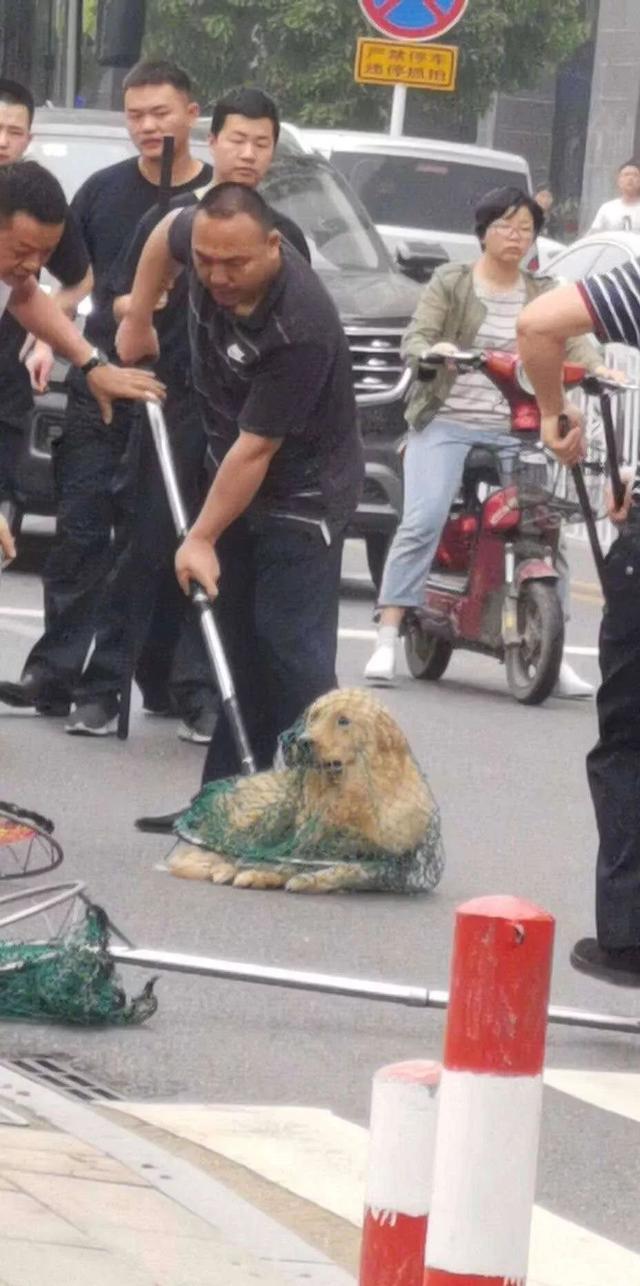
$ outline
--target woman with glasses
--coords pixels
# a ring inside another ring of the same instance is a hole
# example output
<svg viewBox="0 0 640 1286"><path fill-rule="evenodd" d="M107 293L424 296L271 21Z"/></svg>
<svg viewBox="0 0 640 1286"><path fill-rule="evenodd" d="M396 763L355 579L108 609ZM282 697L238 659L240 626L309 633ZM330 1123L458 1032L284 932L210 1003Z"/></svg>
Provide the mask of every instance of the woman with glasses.
<svg viewBox="0 0 640 1286"><path fill-rule="evenodd" d="M390 548L379 593L379 626L376 647L365 668L365 678L374 683L392 683L395 677L398 639L406 611L421 607L427 578L452 501L460 488L466 456L473 445L502 444L510 429L510 410L503 396L480 370L462 374L445 365L431 382L414 382L406 413L409 429L404 461L404 504L402 518ZM429 351L444 352L471 348L515 352L517 319L525 305L555 284L550 278L534 278L520 267L543 226L544 212L530 196L518 188L506 187L489 192L475 210L475 228L483 252L475 264L452 262L439 267L423 291L402 343L403 358L413 365ZM555 696L589 697L593 691L563 660ZM600 369L600 355L589 339L569 341L568 354L591 370ZM568 616L568 572L562 554L559 563L564 612Z"/></svg>

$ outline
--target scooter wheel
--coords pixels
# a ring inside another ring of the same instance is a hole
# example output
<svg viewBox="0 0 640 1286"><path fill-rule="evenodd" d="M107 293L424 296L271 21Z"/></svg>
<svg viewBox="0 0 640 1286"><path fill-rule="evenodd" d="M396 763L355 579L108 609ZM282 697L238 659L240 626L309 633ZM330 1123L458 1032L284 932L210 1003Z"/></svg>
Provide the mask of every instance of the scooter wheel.
<svg viewBox="0 0 640 1286"><path fill-rule="evenodd" d="M521 588L517 602L518 626L522 642L506 649L506 669L508 685L511 693L520 703L534 705L543 703L551 693L558 679L564 644L564 619L556 588L548 583L528 581Z"/></svg>
<svg viewBox="0 0 640 1286"><path fill-rule="evenodd" d="M407 624L405 639L405 652L408 668L413 678L429 681L436 681L443 675L450 661L453 649L451 644L444 640L422 630L417 620L413 620Z"/></svg>

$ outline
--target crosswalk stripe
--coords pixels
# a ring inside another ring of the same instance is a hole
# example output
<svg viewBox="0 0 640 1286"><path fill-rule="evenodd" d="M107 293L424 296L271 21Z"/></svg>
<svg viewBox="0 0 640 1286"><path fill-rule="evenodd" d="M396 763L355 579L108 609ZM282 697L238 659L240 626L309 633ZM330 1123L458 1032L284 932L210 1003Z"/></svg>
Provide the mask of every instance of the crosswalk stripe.
<svg viewBox="0 0 640 1286"><path fill-rule="evenodd" d="M566 1094L576 1097L599 1109L617 1114L640 1123L640 1075L631 1073L601 1072L579 1069L546 1069L544 1080L547 1085Z"/></svg>
<svg viewBox="0 0 640 1286"><path fill-rule="evenodd" d="M223 1156L271 1182L359 1227L362 1219L364 1181L367 1156L367 1131L321 1108L160 1104L127 1102L109 1105ZM528 1286L623 1286L640 1286L640 1256L617 1244L540 1207L534 1207Z"/></svg>

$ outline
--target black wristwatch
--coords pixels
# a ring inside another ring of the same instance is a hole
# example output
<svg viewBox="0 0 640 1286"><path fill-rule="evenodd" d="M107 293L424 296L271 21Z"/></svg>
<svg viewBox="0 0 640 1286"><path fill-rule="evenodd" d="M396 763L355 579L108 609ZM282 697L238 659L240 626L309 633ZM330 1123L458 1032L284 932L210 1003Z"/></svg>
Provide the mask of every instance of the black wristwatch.
<svg viewBox="0 0 640 1286"><path fill-rule="evenodd" d="M98 348L93 348L91 355L83 365L78 368L83 375L88 376L96 367L109 365L108 358Z"/></svg>

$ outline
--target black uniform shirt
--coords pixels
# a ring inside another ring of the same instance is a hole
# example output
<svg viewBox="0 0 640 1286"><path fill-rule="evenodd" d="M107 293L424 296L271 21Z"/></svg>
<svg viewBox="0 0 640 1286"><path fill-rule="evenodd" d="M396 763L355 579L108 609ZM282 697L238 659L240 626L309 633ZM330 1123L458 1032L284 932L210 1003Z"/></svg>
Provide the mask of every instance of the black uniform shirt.
<svg viewBox="0 0 640 1286"><path fill-rule="evenodd" d="M294 248L283 241L281 267L266 295L250 316L238 317L218 304L200 282L191 264L191 230L196 210L190 207L177 216L170 231L170 250L176 261L189 265L189 327L194 385L202 400L210 452L218 465L242 430L270 438L283 438L256 499L260 508L305 514L311 511L341 526L348 521L357 503L363 476L363 453L357 426L349 347L334 303L310 266Z"/></svg>

